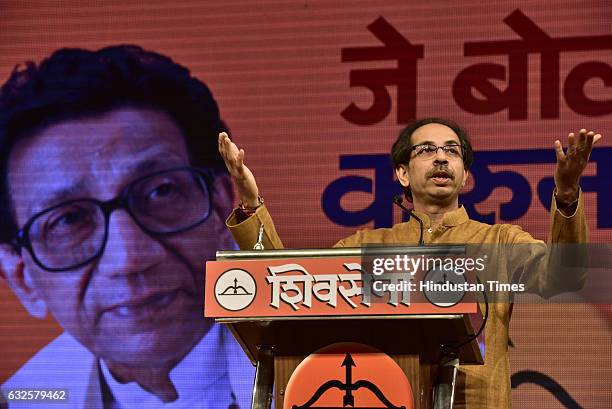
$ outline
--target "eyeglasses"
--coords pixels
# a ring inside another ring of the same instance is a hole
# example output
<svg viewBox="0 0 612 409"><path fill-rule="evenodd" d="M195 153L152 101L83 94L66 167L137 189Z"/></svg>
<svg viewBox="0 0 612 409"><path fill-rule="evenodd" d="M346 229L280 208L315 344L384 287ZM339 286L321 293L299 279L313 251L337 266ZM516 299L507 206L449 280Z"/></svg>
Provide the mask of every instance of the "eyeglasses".
<svg viewBox="0 0 612 409"><path fill-rule="evenodd" d="M433 144L427 143L412 146L409 150L409 155L413 150L415 153L414 158L426 159L430 159L437 155L438 149L442 149L443 153L450 158L461 158L463 155L463 149L461 145L457 144L450 144L442 146L437 146Z"/></svg>
<svg viewBox="0 0 612 409"><path fill-rule="evenodd" d="M186 231L200 225L209 217L211 210L211 201L210 174L205 170L183 167L156 172L135 180L123 190L119 196L107 201L100 201L92 198L70 200L41 211L35 215L18 231L16 239L19 246L27 249L36 263L42 268L51 272L65 271L79 268L91 262L103 254L108 238L110 216L115 210L124 209L144 232L153 237L166 236Z"/></svg>

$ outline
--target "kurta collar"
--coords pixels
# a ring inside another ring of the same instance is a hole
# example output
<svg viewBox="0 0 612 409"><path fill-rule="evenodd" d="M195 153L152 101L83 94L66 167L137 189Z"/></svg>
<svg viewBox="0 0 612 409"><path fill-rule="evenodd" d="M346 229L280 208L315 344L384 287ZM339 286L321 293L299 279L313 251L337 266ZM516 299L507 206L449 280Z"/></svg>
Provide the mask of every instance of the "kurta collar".
<svg viewBox="0 0 612 409"><path fill-rule="evenodd" d="M441 225L447 227L452 227L457 226L468 221L469 217L463 205L452 211L445 213L442 220ZM423 212L415 211L414 212L418 218L419 217L423 222L425 228L429 228L431 225L431 223L428 215ZM418 226L418 221L412 217L408 223L414 223Z"/></svg>

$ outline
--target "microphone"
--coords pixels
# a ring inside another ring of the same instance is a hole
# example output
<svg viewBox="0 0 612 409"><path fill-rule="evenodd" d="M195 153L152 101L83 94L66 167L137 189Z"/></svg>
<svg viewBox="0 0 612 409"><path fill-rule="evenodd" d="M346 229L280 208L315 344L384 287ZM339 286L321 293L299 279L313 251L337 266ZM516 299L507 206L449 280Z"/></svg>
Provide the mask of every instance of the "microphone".
<svg viewBox="0 0 612 409"><path fill-rule="evenodd" d="M397 195L393 197L393 203L399 207L404 211L408 213L412 217L417 220L420 226L420 237L418 245L420 246L424 246L424 238L423 240L424 232L424 228L423 221L411 210L402 205L403 199L402 195Z"/></svg>

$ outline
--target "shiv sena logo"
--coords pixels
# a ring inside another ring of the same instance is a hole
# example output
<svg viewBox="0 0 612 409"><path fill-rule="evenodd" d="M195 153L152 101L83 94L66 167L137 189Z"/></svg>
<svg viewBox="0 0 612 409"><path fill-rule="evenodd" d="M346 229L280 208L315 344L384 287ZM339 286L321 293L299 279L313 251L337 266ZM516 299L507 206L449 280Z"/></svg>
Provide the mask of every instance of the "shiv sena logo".
<svg viewBox="0 0 612 409"><path fill-rule="evenodd" d="M411 385L405 374L398 364L389 356L377 349L367 345L349 342L332 344L316 351L300 363L293 373L286 387L283 407L290 409L322 408L329 409L355 408L382 409L414 409L414 399Z"/></svg>

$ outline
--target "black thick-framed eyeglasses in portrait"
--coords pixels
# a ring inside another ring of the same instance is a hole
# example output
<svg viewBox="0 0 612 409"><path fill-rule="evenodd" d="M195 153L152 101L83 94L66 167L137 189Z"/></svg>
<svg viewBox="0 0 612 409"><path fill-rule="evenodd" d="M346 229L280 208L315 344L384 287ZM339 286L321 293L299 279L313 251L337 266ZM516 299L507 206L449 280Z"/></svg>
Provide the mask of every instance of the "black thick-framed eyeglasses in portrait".
<svg viewBox="0 0 612 409"><path fill-rule="evenodd" d="M211 173L207 170L188 167L179 167L155 172L136 179L123 189L120 195L105 202L91 198L74 199L63 202L41 211L32 216L18 232L16 238L17 245L28 250L36 264L49 272L58 272L77 269L90 263L102 255L108 239L110 216L115 210L124 209L144 232L153 237L162 237L186 231L203 223L211 213L212 202Z"/></svg>

